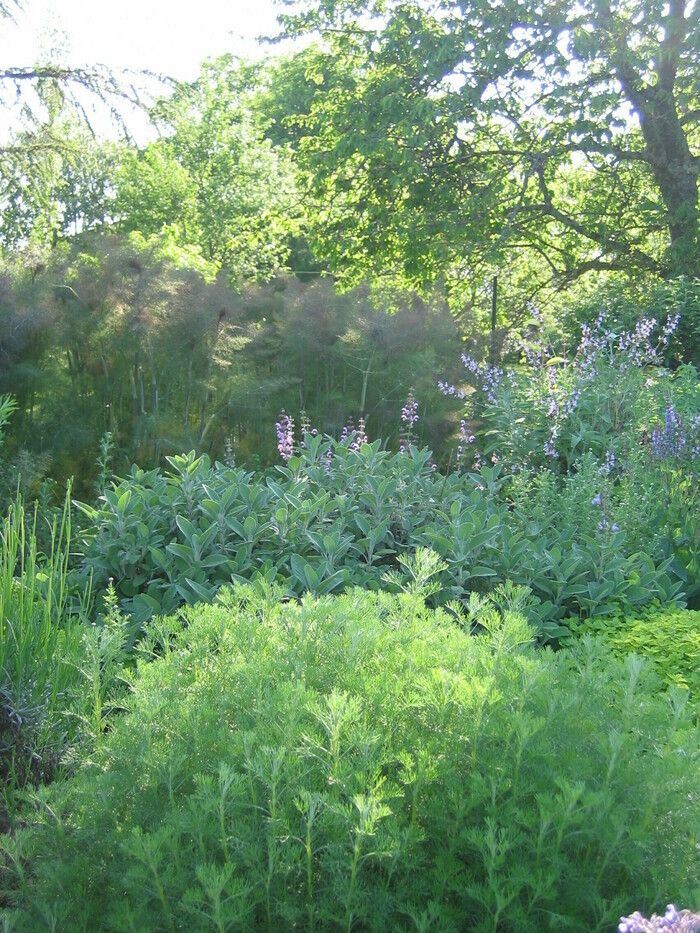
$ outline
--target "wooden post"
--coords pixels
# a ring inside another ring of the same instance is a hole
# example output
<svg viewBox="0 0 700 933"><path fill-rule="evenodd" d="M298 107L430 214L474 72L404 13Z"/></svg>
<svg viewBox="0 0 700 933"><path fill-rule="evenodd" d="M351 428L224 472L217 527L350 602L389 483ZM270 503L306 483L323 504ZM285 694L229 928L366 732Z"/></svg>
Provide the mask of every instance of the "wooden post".
<svg viewBox="0 0 700 933"><path fill-rule="evenodd" d="M494 274L492 282L491 318L490 351L490 364L493 366L496 362L496 327L498 276Z"/></svg>

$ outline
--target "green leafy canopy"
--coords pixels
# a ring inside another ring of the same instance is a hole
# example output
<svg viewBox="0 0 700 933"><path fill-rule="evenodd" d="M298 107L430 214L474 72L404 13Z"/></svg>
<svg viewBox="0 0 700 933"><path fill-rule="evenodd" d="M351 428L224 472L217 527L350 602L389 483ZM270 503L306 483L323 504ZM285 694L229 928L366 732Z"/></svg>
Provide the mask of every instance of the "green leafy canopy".
<svg viewBox="0 0 700 933"><path fill-rule="evenodd" d="M318 251L329 258L335 272L353 281L365 275L396 274L416 284L445 277L464 288L500 264L529 263L526 289L532 294L549 282L568 283L591 271L622 270L655 275L698 274L698 215L700 27L698 6L684 0L580 3L462 0L303 0L280 18L289 34L319 33L321 42L280 67L274 82L271 107L278 131L295 143L316 210L314 218Z"/></svg>

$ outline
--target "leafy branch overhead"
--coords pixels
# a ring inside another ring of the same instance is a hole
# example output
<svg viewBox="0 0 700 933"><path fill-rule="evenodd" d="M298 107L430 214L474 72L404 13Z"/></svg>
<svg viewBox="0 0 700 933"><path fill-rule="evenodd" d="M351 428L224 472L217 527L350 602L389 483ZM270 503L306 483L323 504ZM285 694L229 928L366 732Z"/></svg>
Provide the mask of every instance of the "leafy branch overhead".
<svg viewBox="0 0 700 933"><path fill-rule="evenodd" d="M352 280L390 270L415 285L443 277L460 282L517 255L529 256L535 270L530 286L533 293L546 282L564 286L590 271L636 271L665 277L699 272L698 177L700 170L700 8L687 0L570 4L509 0L494 5L470 0L327 0L286 4L282 19L287 35L316 34L320 42L280 66L275 77L271 103L279 135L293 140L305 169L308 191L317 206L315 238L340 274Z"/></svg>

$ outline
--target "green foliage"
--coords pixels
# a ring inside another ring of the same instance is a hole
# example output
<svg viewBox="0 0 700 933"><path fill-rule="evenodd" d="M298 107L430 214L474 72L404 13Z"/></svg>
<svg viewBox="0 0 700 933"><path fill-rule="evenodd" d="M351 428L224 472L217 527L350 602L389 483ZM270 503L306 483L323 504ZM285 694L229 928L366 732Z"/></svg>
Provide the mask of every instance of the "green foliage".
<svg viewBox="0 0 700 933"><path fill-rule="evenodd" d="M401 404L410 385L415 385L421 404L420 441L437 450L451 429L449 402L436 391L433 374L443 360L459 357L459 333L443 302L419 302L415 296L362 289L339 296L328 281L303 284L290 276L237 291L215 275L199 253L174 246L167 237L132 235L128 239L90 235L47 256L30 252L7 262L0 280L0 392L13 392L19 407L9 427L0 480L0 496L14 497L20 472L25 499L34 499L47 472L59 482L74 474L78 495L92 495L100 438L112 432L114 469L125 471L131 462L158 465L164 456L193 448L222 458L229 439L238 463L266 464L275 459L274 422L281 407L293 412L304 406L317 429L339 435L348 416L366 415L370 435L396 441Z"/></svg>
<svg viewBox="0 0 700 933"><path fill-rule="evenodd" d="M1 446L4 439L4 429L11 415L17 409L17 402L10 396L0 396L0 444Z"/></svg>
<svg viewBox="0 0 700 933"><path fill-rule="evenodd" d="M611 346L598 353L587 368L582 367L580 354L570 359L552 354L538 366L514 368L511 378L502 378L488 401L482 403L476 415L480 422L477 432L481 436L483 451L488 455L496 454L518 469L545 468L565 473L573 472L584 457L592 455L601 463L610 451L619 463L639 455L643 457L645 467L655 469L651 437L654 427L664 428L665 410L671 406L688 429L688 443L680 458L689 470L698 469L692 458L694 430L689 426L700 412L700 382L697 369L689 364L679 366L675 371L632 363Z"/></svg>
<svg viewBox="0 0 700 933"><path fill-rule="evenodd" d="M612 540L624 534L626 551L647 553L657 562L668 561L692 605L700 596L700 530L697 519L700 508L700 382L694 365L681 363L673 371L662 366L663 355L675 338L676 314L664 321L643 317L626 329L601 311L594 325L584 324L576 354L558 356L543 338L543 319L537 314L531 322L533 330L523 348L528 362L507 370L481 366L469 357L464 357L469 385L443 387L449 393L467 398L460 437L462 466L488 458L516 476L508 491L519 517L533 529L557 529L564 535L584 533L597 511L599 531Z"/></svg>
<svg viewBox="0 0 700 933"><path fill-rule="evenodd" d="M604 638L616 655L623 656L634 653L650 659L654 668L666 683L689 688L693 697L697 701L700 690L700 612L667 607L656 609L649 609L639 615L610 617L605 619L592 619L572 626L573 635L594 634Z"/></svg>
<svg viewBox="0 0 700 933"><path fill-rule="evenodd" d="M297 0L281 18L289 34L313 34L319 42L278 67L269 105L275 139L288 139L295 148L311 202L310 216L316 250L346 282L393 273L414 285L447 279L455 293L457 309L475 301L484 281L501 268L516 287L514 304L521 305L552 282L565 285L592 272L624 272L658 281L658 274L699 275L697 158L699 142L698 17L655 0L644 3L641 19L632 5L602 6L589 0L576 6L506 0L495 7L479 0L381 0ZM511 276L512 266L524 267L524 274Z"/></svg>
<svg viewBox="0 0 700 933"><path fill-rule="evenodd" d="M576 524L537 522L530 510L511 510L505 493L511 483L497 467L485 468L478 474L438 474L432 469L428 451L393 454L380 449L378 441L357 451L307 435L306 444L287 464L259 476L190 454L169 459L170 471L132 469L131 474L105 491L100 506L80 505L86 517L84 568L101 587L112 577L125 607L140 621L155 613L170 613L180 604L212 599L219 587L227 582L260 579L281 583L289 593L329 593L353 584L375 589L385 584L384 574L419 548L430 548L442 561L429 569L437 600L464 599L471 591L484 592L507 580L530 588L539 601L532 617L549 637L567 631L556 624L570 614L590 616L675 598L681 582L670 571L670 560L654 559L628 544L624 535L597 531L599 516L590 503Z"/></svg>
<svg viewBox="0 0 700 933"><path fill-rule="evenodd" d="M80 629L69 616L71 595L67 582L70 537L70 505L67 499L62 516L55 520L51 529L49 553L44 555L38 551L36 530L37 514L26 516L21 500L17 499L0 526L0 767L4 788L0 820L5 821L3 810L9 795L28 780L48 777L56 766L62 747L66 724L63 716L66 692L76 680L73 662L79 651Z"/></svg>
<svg viewBox="0 0 700 933"><path fill-rule="evenodd" d="M418 596L361 593L281 604L268 589L236 588L221 594L217 605L185 611L186 629L171 621L161 660L140 662L126 716L119 719L74 777L41 793L27 827L5 841L5 891L14 904L4 920L14 930L61 929L385 929L562 930L607 931L622 913L671 900L690 903L696 894L698 813L696 738L680 695L658 696L641 661L618 662L590 640L576 653L537 651L527 644L533 635L518 612L481 607L488 634L469 636L441 611L428 611Z"/></svg>
<svg viewBox="0 0 700 933"><path fill-rule="evenodd" d="M600 276L589 282L580 282L577 287L563 294L553 309L557 325L562 328L567 339L574 345L578 339L582 322L592 325L602 310L615 331L631 331L639 320L645 318L664 320L676 313L680 314L680 321L666 354L667 359L695 364L700 358L700 279L682 276L657 282L642 278L629 279L621 274L604 279Z"/></svg>
<svg viewBox="0 0 700 933"><path fill-rule="evenodd" d="M113 589L108 587L103 610L92 625L87 620L95 615L91 580L85 577L77 588L71 584L69 568L72 530L70 499L67 495L63 509L27 512L18 496L0 525L0 776L4 785L0 794L0 832L14 827L26 785L51 781L80 747L104 730L109 713L114 709L123 690L122 678L129 645L133 643L133 629L119 611ZM39 534L42 522L49 527Z"/></svg>
<svg viewBox="0 0 700 933"><path fill-rule="evenodd" d="M298 223L299 203L288 153L265 138L247 99L251 76L228 56L204 64L199 78L191 84L179 85L168 99L159 102L153 113L164 135L140 152L128 148L116 180L115 210L121 230L139 232L147 236L167 231L179 246L196 246L217 271L224 270L234 284L251 279L267 280L285 264Z"/></svg>

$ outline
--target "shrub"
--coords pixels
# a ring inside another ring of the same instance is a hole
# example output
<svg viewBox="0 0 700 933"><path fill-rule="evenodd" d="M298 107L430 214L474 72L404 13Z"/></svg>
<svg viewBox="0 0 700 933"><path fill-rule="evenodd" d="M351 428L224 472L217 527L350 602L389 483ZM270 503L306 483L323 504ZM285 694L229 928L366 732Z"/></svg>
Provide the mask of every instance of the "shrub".
<svg viewBox="0 0 700 933"><path fill-rule="evenodd" d="M662 368L663 355L679 322L679 315L669 315L663 325L654 318L641 319L629 332L616 329L602 313L592 326L584 325L576 353L570 358L559 356L536 332L531 343L523 347L527 364L509 371L480 364L468 356L463 356L467 379L474 391L467 395L462 388L440 383L445 393L466 399L466 416L476 420L483 455L495 455L518 469L543 468L565 473L574 470L582 456L592 452L600 463L612 455L614 464L624 460L629 452L641 446L650 462L671 458L687 469L700 459L700 387L697 370L690 364L681 365L674 373Z"/></svg>
<svg viewBox="0 0 700 933"><path fill-rule="evenodd" d="M700 508L700 386L697 369L686 363L672 372L663 367L681 318L671 310L664 320L649 316L624 329L602 311L594 323L584 324L576 353L568 358L560 355L543 339L543 320L534 312L532 332L523 345L525 363L508 371L483 364L464 354L465 385L439 384L445 394L465 400L457 457L462 464L479 464L487 458L522 476L523 501L528 502L531 482L554 491L545 513L554 518L566 505L567 480L576 480L582 471L587 476L589 500L604 492L599 520L602 530L616 528L627 534L626 553L645 552L657 563L669 559L673 574L681 580L687 600L700 606L700 537L695 516ZM577 483L580 492L587 484Z"/></svg>
<svg viewBox="0 0 700 933"><path fill-rule="evenodd" d="M600 512L589 503L577 526L533 522L526 510L511 509L506 493L510 483L498 466L485 467L477 474L438 474L432 470L428 451L391 454L373 443L356 450L307 436L308 446L286 464L259 476L193 455L169 458L170 471L136 469L105 492L100 507L81 506L86 515L84 568L102 588L113 577L126 610L141 622L154 613L170 613L183 603L211 600L221 585L260 578L283 585L289 594L334 592L353 585L379 589L386 571L396 566L399 556L425 546L437 552L446 563L435 600L463 599L471 592L485 592L508 579L530 587L540 602L536 617L543 633L551 637L568 631L557 623L569 615L589 616L638 607L654 599L664 602L676 597L681 583L669 573L671 558L653 559L621 534L599 529Z"/></svg>
<svg viewBox="0 0 700 933"><path fill-rule="evenodd" d="M572 626L576 634L588 633L602 636L610 645L615 654L622 656L633 653L649 658L664 682L689 688L695 699L700 698L700 611L685 610L672 607L651 609L637 616L618 616L589 620Z"/></svg>
<svg viewBox="0 0 700 933"><path fill-rule="evenodd" d="M573 652L532 649L532 632L520 614L479 601L472 606L481 636L468 635L442 610L428 610L416 595L360 592L287 603L276 601L266 587L240 587L221 593L215 605L183 610L183 621L152 622L144 654L160 643L163 658L139 665L127 713L97 743L96 752L73 778L43 793L29 827L4 844L16 909L5 918L16 930L333 929L607 930L624 914L673 899L687 904L693 892L698 827L697 744L680 695L658 696L640 659L617 661L589 638Z"/></svg>

